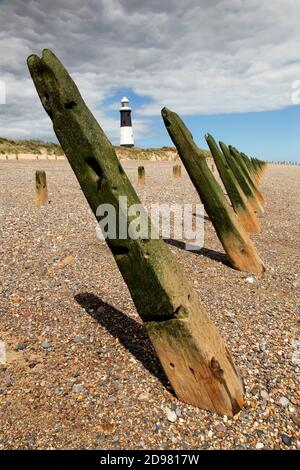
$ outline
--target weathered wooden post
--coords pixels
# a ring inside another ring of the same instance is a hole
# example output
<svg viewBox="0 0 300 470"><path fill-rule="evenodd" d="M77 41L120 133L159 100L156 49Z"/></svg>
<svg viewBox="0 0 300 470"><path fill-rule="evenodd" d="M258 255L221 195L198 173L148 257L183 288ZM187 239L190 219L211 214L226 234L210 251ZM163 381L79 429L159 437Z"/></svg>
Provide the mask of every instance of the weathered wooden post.
<svg viewBox="0 0 300 470"><path fill-rule="evenodd" d="M258 187L262 172L264 167L263 162L262 162L255 158L249 158L245 153L241 152L240 153L240 154L244 161L249 171L254 179L257 186Z"/></svg>
<svg viewBox="0 0 300 470"><path fill-rule="evenodd" d="M233 267L242 271L260 273L264 270L264 266L257 253L253 244L248 235L240 223L235 213L231 207L227 202L220 186L215 179L208 167L205 155L196 145L190 132L177 114L163 107L162 116L169 134L177 149L183 163L198 193L208 215L216 231L218 237L224 248Z"/></svg>
<svg viewBox="0 0 300 470"><path fill-rule="evenodd" d="M229 146L229 149L233 157L236 161L245 177L247 180L252 190L256 196L258 200L262 203L264 201L264 197L258 189L246 165L238 150L231 146Z"/></svg>
<svg viewBox="0 0 300 470"><path fill-rule="evenodd" d="M266 169L267 167L266 162L260 160L256 158L250 158L245 154L241 152L240 154L244 160L245 163L255 182L257 189L259 190L260 181L263 173Z"/></svg>
<svg viewBox="0 0 300 470"><path fill-rule="evenodd" d="M260 229L259 223L253 210L248 203L247 199L227 162L223 154L212 136L208 134L205 137L208 144L217 168L233 207L238 217L245 229L249 232L259 233Z"/></svg>
<svg viewBox="0 0 300 470"><path fill-rule="evenodd" d="M115 237L109 236L106 240L125 281L129 288L131 295L165 371L179 399L199 407L231 416L241 409L243 402L243 387L230 355L214 325L166 244L161 239L145 238L120 237L118 229ZM121 165L111 144L84 102L75 84L60 62L50 50L44 50L41 58L35 55L28 57L28 66L43 106L52 120L55 132L70 163L92 210L96 214L100 205L109 203L123 216L126 209L134 204L140 204L139 199ZM119 196L127 196L127 203L125 209L119 201ZM129 217L126 223L126 229L130 231L130 227L134 220ZM148 228L152 227L148 218Z"/></svg>
<svg viewBox="0 0 300 470"><path fill-rule="evenodd" d="M35 187L36 191L35 193L35 197L36 207L40 207L46 204L48 200L48 193L46 175L45 171L41 170L37 170L35 174Z"/></svg>
<svg viewBox="0 0 300 470"><path fill-rule="evenodd" d="M177 164L173 166L173 177L176 178L180 178L181 176L181 165Z"/></svg>
<svg viewBox="0 0 300 470"><path fill-rule="evenodd" d="M139 166L138 169L138 185L143 186L145 185L145 170L144 166Z"/></svg>
<svg viewBox="0 0 300 470"><path fill-rule="evenodd" d="M222 142L220 142L220 146L228 164L232 170L232 171L239 183L254 211L258 211L262 214L264 211L262 204L256 196L236 161L232 156L230 152L228 147Z"/></svg>

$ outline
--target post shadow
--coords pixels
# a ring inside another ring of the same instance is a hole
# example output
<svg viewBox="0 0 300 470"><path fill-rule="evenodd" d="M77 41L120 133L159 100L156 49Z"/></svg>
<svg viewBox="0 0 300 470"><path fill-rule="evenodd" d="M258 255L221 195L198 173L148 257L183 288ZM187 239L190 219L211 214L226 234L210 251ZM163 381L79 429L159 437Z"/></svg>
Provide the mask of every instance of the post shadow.
<svg viewBox="0 0 300 470"><path fill-rule="evenodd" d="M204 256L212 260L214 260L222 263L228 267L229 267L233 269L225 253L224 253L214 250L207 248L202 247L198 250L187 250L192 253ZM172 239L164 239L165 242L170 245L174 246L179 249L186 250L185 245L185 243L181 241Z"/></svg>
<svg viewBox="0 0 300 470"><path fill-rule="evenodd" d="M124 347L155 377L172 393L173 393L169 382L157 357L154 349L143 325L139 323L111 305L103 301L98 297L92 293L78 293L74 297L77 303L82 307L115 338L117 338Z"/></svg>

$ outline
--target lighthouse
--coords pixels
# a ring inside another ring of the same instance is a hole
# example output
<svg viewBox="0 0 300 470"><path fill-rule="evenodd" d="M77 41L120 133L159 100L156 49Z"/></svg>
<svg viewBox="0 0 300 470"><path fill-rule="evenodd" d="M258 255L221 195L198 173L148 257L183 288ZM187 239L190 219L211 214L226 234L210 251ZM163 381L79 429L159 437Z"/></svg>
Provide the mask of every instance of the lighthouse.
<svg viewBox="0 0 300 470"><path fill-rule="evenodd" d="M131 115L131 109L129 105L129 100L125 97L121 100L120 115L120 145L122 146L129 147L133 147L134 145L133 132L132 128Z"/></svg>

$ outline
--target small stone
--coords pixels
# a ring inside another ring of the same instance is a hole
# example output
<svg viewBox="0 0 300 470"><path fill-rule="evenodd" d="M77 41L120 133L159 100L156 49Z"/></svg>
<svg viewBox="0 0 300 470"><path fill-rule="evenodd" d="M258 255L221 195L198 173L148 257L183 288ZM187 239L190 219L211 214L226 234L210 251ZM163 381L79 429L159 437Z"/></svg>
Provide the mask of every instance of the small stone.
<svg viewBox="0 0 300 470"><path fill-rule="evenodd" d="M108 400L109 403L115 403L117 400L117 398L115 397L109 397Z"/></svg>
<svg viewBox="0 0 300 470"><path fill-rule="evenodd" d="M292 419L294 423L294 424L300 428L300 413L295 413L292 415Z"/></svg>
<svg viewBox="0 0 300 470"><path fill-rule="evenodd" d="M217 432L222 434L226 433L226 427L224 425L220 424L218 424L215 429L216 429Z"/></svg>
<svg viewBox="0 0 300 470"><path fill-rule="evenodd" d="M175 410L175 412L178 418L179 416L179 418L182 417L182 413L180 408L177 406Z"/></svg>
<svg viewBox="0 0 300 470"><path fill-rule="evenodd" d="M73 263L74 259L74 257L72 256L66 256L66 257L62 259L58 266L61 268L62 268L72 263Z"/></svg>
<svg viewBox="0 0 300 470"><path fill-rule="evenodd" d="M75 339L75 343L77 344L81 344L81 337L79 336L78 335Z"/></svg>
<svg viewBox="0 0 300 470"><path fill-rule="evenodd" d="M34 435L29 435L26 439L27 442L29 447L33 447L35 444L36 439Z"/></svg>
<svg viewBox="0 0 300 470"><path fill-rule="evenodd" d="M119 442L119 438L116 436L115 435L112 439L113 444L114 443L118 443Z"/></svg>
<svg viewBox="0 0 300 470"><path fill-rule="evenodd" d="M62 427L60 423L56 423L54 429L55 432L60 432L62 428Z"/></svg>
<svg viewBox="0 0 300 470"><path fill-rule="evenodd" d="M24 343L18 343L15 348L17 350L22 350L26 349L27 345Z"/></svg>
<svg viewBox="0 0 300 470"><path fill-rule="evenodd" d="M260 352L265 352L266 348L266 344L263 340L261 343L260 341L259 348Z"/></svg>
<svg viewBox="0 0 300 470"><path fill-rule="evenodd" d="M213 433L210 429L207 434L208 438L212 438L213 434Z"/></svg>
<svg viewBox="0 0 300 470"><path fill-rule="evenodd" d="M10 375L6 375L3 380L5 385L8 387L12 386L12 377Z"/></svg>
<svg viewBox="0 0 300 470"><path fill-rule="evenodd" d="M264 448L264 444L260 442L259 441L256 445L256 449L259 450L260 450Z"/></svg>
<svg viewBox="0 0 300 470"><path fill-rule="evenodd" d="M106 440L106 436L102 434L98 434L96 437L97 440L101 442L104 442Z"/></svg>
<svg viewBox="0 0 300 470"><path fill-rule="evenodd" d="M6 347L5 342L1 341L0 341L0 363L1 365L5 365L6 363Z"/></svg>
<svg viewBox="0 0 300 470"><path fill-rule="evenodd" d="M249 276L245 278L245 282L249 284L253 284L254 282L254 278L251 276Z"/></svg>
<svg viewBox="0 0 300 470"><path fill-rule="evenodd" d="M72 388L72 390L76 393L82 393L84 390L84 386L81 384L74 384Z"/></svg>
<svg viewBox="0 0 300 470"><path fill-rule="evenodd" d="M45 349L51 349L51 345L47 340L42 343L42 347Z"/></svg>
<svg viewBox="0 0 300 470"><path fill-rule="evenodd" d="M263 400L268 401L269 399L269 395L266 390L262 390L261 392L261 396Z"/></svg>
<svg viewBox="0 0 300 470"><path fill-rule="evenodd" d="M279 405L283 407L284 407L288 406L289 402L289 400L285 397L281 397L279 400Z"/></svg>
<svg viewBox="0 0 300 470"><path fill-rule="evenodd" d="M141 401L148 401L150 397L148 393L147 392L143 392L145 393L141 393L138 397L138 400Z"/></svg>
<svg viewBox="0 0 300 470"><path fill-rule="evenodd" d="M161 428L161 424L159 422L155 424L153 428L153 430L156 434L157 433L159 432Z"/></svg>
<svg viewBox="0 0 300 470"><path fill-rule="evenodd" d="M31 316L31 312L29 311L24 311L23 314L24 319L25 318L29 318Z"/></svg>
<svg viewBox="0 0 300 470"><path fill-rule="evenodd" d="M282 434L281 437L283 443L287 446L291 446L292 442L292 438L289 436L285 434Z"/></svg>
<svg viewBox="0 0 300 470"><path fill-rule="evenodd" d="M171 410L167 410L167 417L168 421L173 423L176 422L177 418L177 416L175 412Z"/></svg>
<svg viewBox="0 0 300 470"><path fill-rule="evenodd" d="M300 357L298 353L296 355L295 353L292 357L291 361L293 365L299 366L300 364Z"/></svg>

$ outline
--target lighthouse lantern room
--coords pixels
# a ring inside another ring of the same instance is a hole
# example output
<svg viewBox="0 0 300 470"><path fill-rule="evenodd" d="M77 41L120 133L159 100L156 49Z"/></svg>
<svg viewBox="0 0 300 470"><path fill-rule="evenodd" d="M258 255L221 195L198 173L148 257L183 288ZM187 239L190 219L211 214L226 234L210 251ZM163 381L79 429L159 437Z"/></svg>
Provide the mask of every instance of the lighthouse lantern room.
<svg viewBox="0 0 300 470"><path fill-rule="evenodd" d="M132 128L131 115L131 109L129 105L129 100L125 97L121 100L120 115L120 145L122 146L129 147L133 147L134 145L133 132Z"/></svg>

